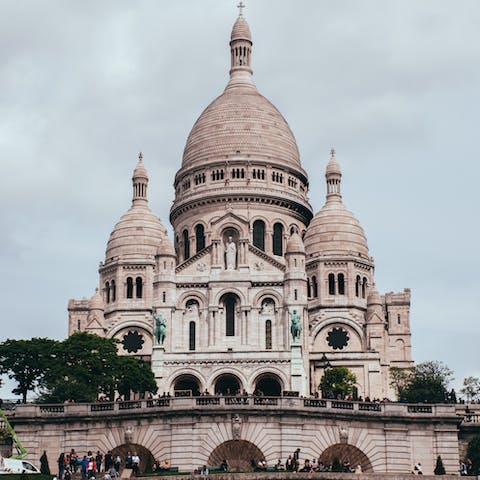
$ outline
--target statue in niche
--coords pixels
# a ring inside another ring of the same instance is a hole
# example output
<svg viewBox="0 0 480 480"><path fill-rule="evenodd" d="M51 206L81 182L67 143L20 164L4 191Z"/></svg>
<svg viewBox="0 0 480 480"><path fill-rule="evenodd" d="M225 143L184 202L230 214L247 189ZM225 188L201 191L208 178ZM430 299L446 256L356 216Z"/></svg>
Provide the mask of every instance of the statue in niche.
<svg viewBox="0 0 480 480"><path fill-rule="evenodd" d="M225 246L225 250L226 268L228 270L235 270L236 268L236 260L237 248L232 236L229 236Z"/></svg>
<svg viewBox="0 0 480 480"><path fill-rule="evenodd" d="M241 438L242 420L238 414L236 414L232 416L232 434L233 440L240 440Z"/></svg>
<svg viewBox="0 0 480 480"><path fill-rule="evenodd" d="M343 443L348 443L348 430L345 426L341 426L339 430L339 434L340 442Z"/></svg>
<svg viewBox="0 0 480 480"><path fill-rule="evenodd" d="M167 325L166 327L166 322L161 313L157 315L154 308L152 308L152 315L155 322L154 331L154 337L156 345L163 345L166 337Z"/></svg>
<svg viewBox="0 0 480 480"><path fill-rule="evenodd" d="M274 303L272 300L268 299L267 299L262 302L262 308L260 313L263 314L273 314L274 312Z"/></svg>
<svg viewBox="0 0 480 480"><path fill-rule="evenodd" d="M293 310L293 314L289 311L288 313L290 317L291 321L291 327L290 329L293 341L300 339L300 335L302 331L301 318L301 317L297 312L297 310Z"/></svg>

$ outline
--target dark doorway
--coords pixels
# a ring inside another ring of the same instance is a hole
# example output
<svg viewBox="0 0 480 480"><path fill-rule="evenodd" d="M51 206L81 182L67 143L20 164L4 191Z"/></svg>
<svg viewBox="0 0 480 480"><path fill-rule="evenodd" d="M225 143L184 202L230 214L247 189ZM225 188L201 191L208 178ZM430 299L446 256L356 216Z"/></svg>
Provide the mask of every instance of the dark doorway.
<svg viewBox="0 0 480 480"><path fill-rule="evenodd" d="M265 461L265 456L257 446L250 442L243 440L229 440L216 447L209 457L208 462L209 465L220 465L226 459L231 471L237 471L246 472L253 471L254 469L252 464L257 465L261 461Z"/></svg>
<svg viewBox="0 0 480 480"><path fill-rule="evenodd" d="M281 396L282 389L281 384L277 376L273 374L266 374L261 376L257 379L256 384L255 390L257 394L267 396Z"/></svg>
<svg viewBox="0 0 480 480"><path fill-rule="evenodd" d="M226 374L219 376L215 383L215 394L225 395L223 396L236 395L241 389L241 384L239 379L235 375L229 374Z"/></svg>
<svg viewBox="0 0 480 480"><path fill-rule="evenodd" d="M192 396L200 396L200 384L198 380L194 375L187 375L182 375L178 377L175 381L174 386L174 391L191 391Z"/></svg>

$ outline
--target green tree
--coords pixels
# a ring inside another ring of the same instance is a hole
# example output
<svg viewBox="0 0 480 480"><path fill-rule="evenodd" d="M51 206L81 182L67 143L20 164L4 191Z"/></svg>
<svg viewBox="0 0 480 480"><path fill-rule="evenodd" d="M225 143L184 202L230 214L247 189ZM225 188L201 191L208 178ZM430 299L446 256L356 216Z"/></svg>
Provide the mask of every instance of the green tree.
<svg viewBox="0 0 480 480"><path fill-rule="evenodd" d="M339 396L344 397L352 394L356 381L356 376L346 367L335 367L326 369L320 383L319 387L324 397L327 397L332 395L335 397Z"/></svg>
<svg viewBox="0 0 480 480"><path fill-rule="evenodd" d="M413 378L414 372L414 368L406 368L390 367L390 384L394 389L397 395L397 398L400 399L404 397L404 393L411 382Z"/></svg>
<svg viewBox="0 0 480 480"><path fill-rule="evenodd" d="M472 464L472 472L468 474L478 475L480 472L480 436L476 436L468 443L467 452L467 458L471 460Z"/></svg>
<svg viewBox="0 0 480 480"><path fill-rule="evenodd" d="M480 380L478 377L468 376L463 381L463 388L459 391L467 397L467 401L471 402L476 400L480 398Z"/></svg>
<svg viewBox="0 0 480 480"><path fill-rule="evenodd" d="M43 338L33 338L29 340L7 340L0 344L0 374L6 374L10 379L14 379L18 384L11 392L22 397L22 402L26 403L28 392L43 387L45 383L47 373L53 364L55 353L55 347L58 343L57 341Z"/></svg>
<svg viewBox="0 0 480 480"><path fill-rule="evenodd" d="M116 382L115 384L117 392L126 399L129 397L130 392L140 393L147 392L157 393L157 387L153 373L149 364L137 359L133 357L119 356L117 360L117 364L115 372Z"/></svg>
<svg viewBox="0 0 480 480"><path fill-rule="evenodd" d="M439 455L437 458L435 467L434 472L435 475L445 475L446 471L445 470L441 456Z"/></svg>
<svg viewBox="0 0 480 480"><path fill-rule="evenodd" d="M441 403L446 402L448 392L447 387L452 378L453 373L444 363L437 361L426 361L415 366L411 369L411 373L405 372L402 374L398 373L395 386L400 401L415 403Z"/></svg>

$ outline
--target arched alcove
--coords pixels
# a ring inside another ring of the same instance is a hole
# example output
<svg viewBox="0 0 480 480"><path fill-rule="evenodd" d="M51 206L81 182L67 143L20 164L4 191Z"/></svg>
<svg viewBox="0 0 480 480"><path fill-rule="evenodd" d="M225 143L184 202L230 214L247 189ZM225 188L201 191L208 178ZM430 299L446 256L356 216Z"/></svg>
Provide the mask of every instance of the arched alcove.
<svg viewBox="0 0 480 480"><path fill-rule="evenodd" d="M270 373L262 373L255 381L255 393L266 396L281 396L282 388L282 383L280 379L276 374Z"/></svg>
<svg viewBox="0 0 480 480"><path fill-rule="evenodd" d="M215 389L214 387L215 394L219 394L227 396L232 395L236 395L238 391L242 391L242 385L240 379L236 376L232 374L221 374L215 381Z"/></svg>
<svg viewBox="0 0 480 480"><path fill-rule="evenodd" d="M154 458L151 452L145 447L141 445L133 443L126 443L111 449L113 459L118 455L119 455L122 460L121 467L121 472L125 467L124 459L129 451L132 455L136 452L140 459L140 463L139 470L140 473L149 472L154 463Z"/></svg>
<svg viewBox="0 0 480 480"><path fill-rule="evenodd" d="M250 442L243 440L230 440L221 444L215 448L209 457L208 464L215 466L220 465L225 459L228 463L230 471L253 471L255 466L261 461L265 461L265 457L261 450L257 446Z"/></svg>
<svg viewBox="0 0 480 480"><path fill-rule="evenodd" d="M357 468L357 466L361 464L362 472L367 473L373 472L373 468L369 459L361 450L354 446L346 443L339 443L331 446L322 452L319 458L320 461L327 465L331 465L336 457L342 465L345 460L348 460L352 468Z"/></svg>
<svg viewBox="0 0 480 480"><path fill-rule="evenodd" d="M181 375L174 380L173 385L174 391L186 391L190 390L192 392L192 396L200 396L200 382L196 376L188 374L183 374L185 375Z"/></svg>

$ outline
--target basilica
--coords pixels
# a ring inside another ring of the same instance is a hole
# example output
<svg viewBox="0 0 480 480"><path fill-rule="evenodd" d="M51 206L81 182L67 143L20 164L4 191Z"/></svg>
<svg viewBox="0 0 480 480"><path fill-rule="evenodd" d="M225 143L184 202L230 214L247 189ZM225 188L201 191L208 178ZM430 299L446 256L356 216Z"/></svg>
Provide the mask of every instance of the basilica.
<svg viewBox="0 0 480 480"><path fill-rule="evenodd" d="M69 300L69 334L82 330L118 340L120 353L150 361L160 392L182 395L253 393L275 396L291 391L303 396L319 394L319 384L326 368L344 366L356 375L356 396L394 399L389 377L390 367L412 367L409 316L411 291L381 294L375 289L374 264L363 228L343 203L342 171L333 149L325 159L325 204L315 215L308 201L308 173L302 168L296 141L288 124L276 107L260 94L252 78L252 35L241 10L230 35L230 78L223 92L206 108L194 124L186 142L182 161L174 180L175 198L169 215L174 234L171 240L163 224L148 206L149 178L142 153L133 172L132 205L113 228L99 270L99 285L91 299Z"/></svg>

